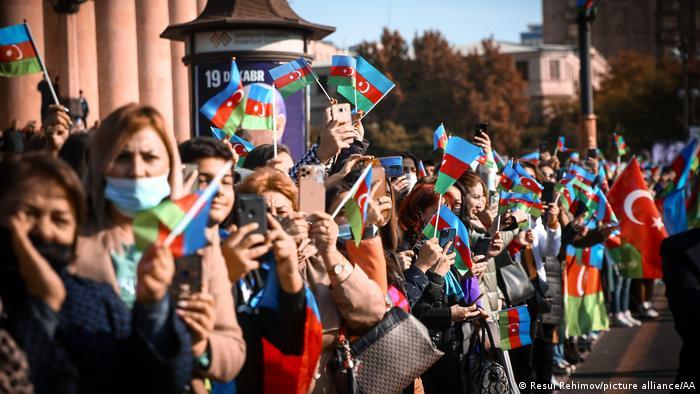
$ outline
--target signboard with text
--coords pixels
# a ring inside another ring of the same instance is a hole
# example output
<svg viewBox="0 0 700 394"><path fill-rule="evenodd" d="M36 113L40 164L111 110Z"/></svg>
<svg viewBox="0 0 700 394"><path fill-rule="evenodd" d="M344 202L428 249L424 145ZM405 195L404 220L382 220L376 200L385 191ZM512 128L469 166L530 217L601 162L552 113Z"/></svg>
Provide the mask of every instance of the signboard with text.
<svg viewBox="0 0 700 394"><path fill-rule="evenodd" d="M295 160L300 158L305 151L306 132L304 89L284 98L284 108L277 112L286 112L286 121L284 130L277 130L282 135L281 143L288 146ZM230 62L223 62L201 63L195 65L194 97L196 108L199 109L208 100L227 86L230 79ZM240 72L243 85L258 83L272 84L272 79L268 71L281 63L275 62L251 62L239 61L237 64ZM211 135L210 130L211 123L197 109L195 128L195 135Z"/></svg>

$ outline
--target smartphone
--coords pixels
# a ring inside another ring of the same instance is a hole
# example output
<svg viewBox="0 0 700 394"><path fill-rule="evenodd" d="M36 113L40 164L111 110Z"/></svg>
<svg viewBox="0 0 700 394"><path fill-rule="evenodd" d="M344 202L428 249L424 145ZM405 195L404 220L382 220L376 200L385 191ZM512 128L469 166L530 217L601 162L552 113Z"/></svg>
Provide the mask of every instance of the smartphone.
<svg viewBox="0 0 700 394"><path fill-rule="evenodd" d="M540 141L539 146L539 152L541 153L550 151L549 150L549 144L548 142L543 140L544 141Z"/></svg>
<svg viewBox="0 0 700 394"><path fill-rule="evenodd" d="M481 123L475 124L474 138L482 135L483 134L488 134L488 122L483 122Z"/></svg>
<svg viewBox="0 0 700 394"><path fill-rule="evenodd" d="M587 150L587 158L597 158L597 149L593 148L591 148Z"/></svg>
<svg viewBox="0 0 700 394"><path fill-rule="evenodd" d="M198 164L190 163L182 164L183 178L183 182L186 184L189 179L198 171ZM198 180L193 180L191 184L191 188L190 192L194 193L199 190L199 184Z"/></svg>
<svg viewBox="0 0 700 394"><path fill-rule="evenodd" d="M234 209L234 223L239 228L249 223L258 223L258 227L255 232L256 233L265 234L268 228L267 221L267 208L266 203L261 196L254 194L242 194L237 196L237 197Z"/></svg>
<svg viewBox="0 0 700 394"><path fill-rule="evenodd" d="M485 256L487 254L489 247L491 243L491 238L489 237L483 237L477 241L474 250L474 255L481 255Z"/></svg>
<svg viewBox="0 0 700 394"><path fill-rule="evenodd" d="M319 211L325 212L325 168L321 165L303 165L299 171L299 197L298 195L299 210L308 214Z"/></svg>
<svg viewBox="0 0 700 394"><path fill-rule="evenodd" d="M386 173L384 167L372 167L372 186L377 182L381 183L374 196L375 200L379 198L387 195Z"/></svg>
<svg viewBox="0 0 700 394"><path fill-rule="evenodd" d="M543 188L541 198L543 203L548 204L554 201L554 185L556 185L552 182L544 182L543 184L542 182Z"/></svg>
<svg viewBox="0 0 700 394"><path fill-rule="evenodd" d="M331 115L332 119L341 122L345 122L352 123L352 115L351 108L349 103L343 103L341 104L335 104L331 106Z"/></svg>
<svg viewBox="0 0 700 394"><path fill-rule="evenodd" d="M448 254L454 252L454 240L456 236L456 229L452 228L446 228L448 229L443 229L439 231L439 245L443 249L448 242L453 241L447 251Z"/></svg>
<svg viewBox="0 0 700 394"><path fill-rule="evenodd" d="M383 167L387 176L391 178L399 177L403 175L403 158L400 156L392 156L388 157L382 157L377 159L380 163L381 167Z"/></svg>
<svg viewBox="0 0 700 394"><path fill-rule="evenodd" d="M176 300L189 297L191 294L201 292L202 286L202 256L195 254L189 256L185 256L175 259L175 272L171 284L168 289L171 299Z"/></svg>

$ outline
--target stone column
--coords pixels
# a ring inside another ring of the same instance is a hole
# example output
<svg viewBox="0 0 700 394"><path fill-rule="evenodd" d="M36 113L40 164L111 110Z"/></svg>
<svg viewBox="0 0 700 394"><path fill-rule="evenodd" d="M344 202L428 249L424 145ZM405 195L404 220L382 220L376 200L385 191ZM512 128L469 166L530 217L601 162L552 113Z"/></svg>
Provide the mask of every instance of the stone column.
<svg viewBox="0 0 700 394"><path fill-rule="evenodd" d="M173 91L174 131L178 141L183 141L189 139L191 134L190 113L190 95L188 69L181 60L185 54L185 46L183 42L174 41L170 41L171 50L172 83ZM170 24L182 23L190 21L196 18L197 14L196 2L192 0L169 0L169 8Z"/></svg>
<svg viewBox="0 0 700 394"><path fill-rule="evenodd" d="M46 3L45 9L43 13L44 29L46 33L44 39L44 55L43 60L52 79L61 74L59 69L61 60L63 56L62 52L65 45L64 38L59 34L60 30L60 17L52 8L50 4ZM61 92L55 92L61 97Z"/></svg>
<svg viewBox="0 0 700 394"><path fill-rule="evenodd" d="M58 64L58 74L60 77L60 85L61 93L57 92L61 98L72 99L78 98L80 87L80 70L79 65L81 60L78 51L79 42L78 31L77 14L59 14L59 31L50 33L60 37L60 44Z"/></svg>
<svg viewBox="0 0 700 394"><path fill-rule="evenodd" d="M96 26L95 23L95 5L93 1L87 1L80 6L80 10L77 15L77 27L79 42L78 48L79 70L79 87L83 92L89 106L89 112L86 127L90 127L97 120L101 118L100 113L100 106L98 84L98 72Z"/></svg>
<svg viewBox="0 0 700 394"><path fill-rule="evenodd" d="M163 115L168 130L172 130L173 124L173 104L170 41L159 37L160 33L169 23L168 0L136 0L137 33L138 43L138 71L140 104L153 106Z"/></svg>
<svg viewBox="0 0 700 394"><path fill-rule="evenodd" d="M40 73L25 76L9 78L0 78L0 128L7 128L12 120L16 119L21 128L30 120L40 121L41 96L36 87L44 75ZM39 54L43 57L44 51L44 35L43 6L45 2L41 0L3 0L0 9L0 26L7 26L22 23L26 19L32 31Z"/></svg>
<svg viewBox="0 0 700 394"><path fill-rule="evenodd" d="M99 83L100 117L103 119L117 108L131 102L139 102L136 20L135 4L133 0L95 0L95 16L98 47L97 52Z"/></svg>

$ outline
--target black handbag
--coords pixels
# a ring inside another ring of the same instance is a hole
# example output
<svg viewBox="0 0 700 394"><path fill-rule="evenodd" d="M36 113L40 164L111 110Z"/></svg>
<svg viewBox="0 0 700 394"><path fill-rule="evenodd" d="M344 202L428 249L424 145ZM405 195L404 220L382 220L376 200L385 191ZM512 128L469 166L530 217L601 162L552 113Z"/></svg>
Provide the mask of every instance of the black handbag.
<svg viewBox="0 0 700 394"><path fill-rule="evenodd" d="M533 286L535 290L534 301L534 309L538 315L540 315L551 312L553 300L551 296L548 295L549 285L544 281L538 277L537 277L532 280Z"/></svg>
<svg viewBox="0 0 700 394"><path fill-rule="evenodd" d="M498 270L498 283L506 299L507 305L517 305L525 302L535 296L535 289L527 273L522 265L518 263L503 265Z"/></svg>
<svg viewBox="0 0 700 394"><path fill-rule="evenodd" d="M350 343L341 332L334 359L329 362L328 369L333 374L337 392L350 394L361 393L399 393L421 375L445 354L433 346L427 328L416 318L400 308L394 307L389 310L380 322L361 337Z"/></svg>
<svg viewBox="0 0 700 394"><path fill-rule="evenodd" d="M495 343L492 335L491 330L485 322L482 322L481 327L473 332L469 349L461 363L461 376L462 390L464 394L497 394L512 393L512 390L506 369L496 361L495 350ZM487 336L492 347L487 350L486 343Z"/></svg>

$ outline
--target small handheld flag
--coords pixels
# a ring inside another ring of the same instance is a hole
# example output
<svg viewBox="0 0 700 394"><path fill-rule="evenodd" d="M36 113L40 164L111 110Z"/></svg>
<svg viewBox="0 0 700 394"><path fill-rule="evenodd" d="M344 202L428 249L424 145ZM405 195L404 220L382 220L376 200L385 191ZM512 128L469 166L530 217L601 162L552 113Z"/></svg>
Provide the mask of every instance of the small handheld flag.
<svg viewBox="0 0 700 394"><path fill-rule="evenodd" d="M0 28L0 76L9 77L21 76L35 73L42 72L42 68L39 62L37 53L32 40L25 24L20 24L7 27Z"/></svg>
<svg viewBox="0 0 700 394"><path fill-rule="evenodd" d="M442 206L428 223L423 230L423 235L427 238L433 238L436 231L445 229L454 228L456 231L454 242L454 249L457 255L454 266L462 276L469 272L473 264L470 247L468 230L458 217L452 212L448 206Z"/></svg>
<svg viewBox="0 0 700 394"><path fill-rule="evenodd" d="M356 109L364 111L365 115L392 89L394 88L395 84L362 57L357 56L356 82L355 86L347 86L343 85L338 87L338 93L347 99L352 102L356 102ZM359 93L355 101L355 93Z"/></svg>
<svg viewBox="0 0 700 394"><path fill-rule="evenodd" d="M226 88L207 101L200 109L200 113L208 119L216 127L223 130L228 135L233 135L243 119L245 107L245 96L236 61L232 61L230 72L230 81Z"/></svg>
<svg viewBox="0 0 700 394"><path fill-rule="evenodd" d="M245 104L245 111L241 126L243 129L262 130L272 130L274 126L273 99L274 101L274 88L259 83L251 84Z"/></svg>
<svg viewBox="0 0 700 394"><path fill-rule="evenodd" d="M372 174L371 166L369 166L370 170L365 173L363 178L358 179L356 189L349 199L344 203L345 215L350 227L356 245L358 247L363 237L367 215L367 210L369 203L371 186Z"/></svg>
<svg viewBox="0 0 700 394"><path fill-rule="evenodd" d="M532 344L532 340L530 334L530 329L531 319L526 305L516 307L498 311L498 323L501 341L501 348L504 350L512 350Z"/></svg>
<svg viewBox="0 0 700 394"><path fill-rule="evenodd" d="M527 154L521 157L520 160L521 161L529 162L535 165L538 165L540 160L540 153L539 151L535 151Z"/></svg>
<svg viewBox="0 0 700 394"><path fill-rule="evenodd" d="M419 179L425 177L429 176L428 175L423 163L422 160L419 160L418 164L417 175Z"/></svg>
<svg viewBox="0 0 700 394"><path fill-rule="evenodd" d="M355 86L356 82L356 74L357 62L355 58L345 55L333 55L331 61L330 76L327 82L331 85L342 86Z"/></svg>
<svg viewBox="0 0 700 394"><path fill-rule="evenodd" d="M561 137L558 137L557 143L555 151L555 156L556 154L556 152L560 152L565 153L571 150L565 146L565 137L563 136L559 136Z"/></svg>
<svg viewBox="0 0 700 394"><path fill-rule="evenodd" d="M625 141L623 136L615 132L613 132L613 137L615 146L616 146L618 157L624 156L628 151L627 145Z"/></svg>
<svg viewBox="0 0 700 394"><path fill-rule="evenodd" d="M446 146L435 187L435 193L444 194L469 167L471 163L484 155L482 148L476 146L459 137L450 137Z"/></svg>
<svg viewBox="0 0 700 394"><path fill-rule="evenodd" d="M448 137L445 129L443 124L441 123L434 132L433 139L434 151L438 149L442 149L444 150L447 144Z"/></svg>
<svg viewBox="0 0 700 394"><path fill-rule="evenodd" d="M274 68L268 71L274 80L274 85L284 97L288 96L315 82L314 76L310 66L304 58L301 57L297 59Z"/></svg>
<svg viewBox="0 0 700 394"><path fill-rule="evenodd" d="M252 151L255 147L253 144L239 136L234 134L230 136L229 140L231 147L235 151L238 156L238 162L236 163L238 167L242 167L245 159L250 151ZM214 127L210 127L213 135L218 139L223 140L227 138L223 131Z"/></svg>

